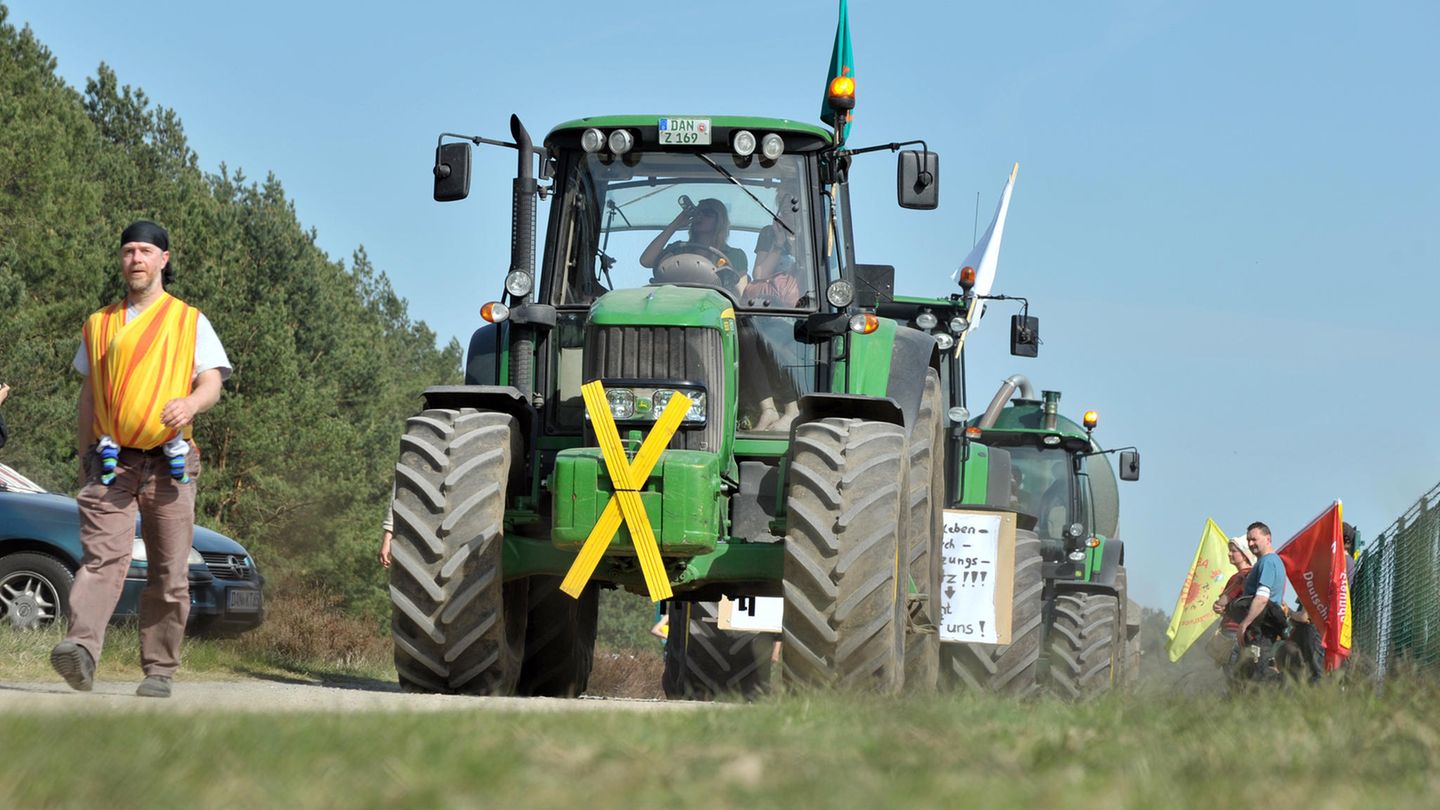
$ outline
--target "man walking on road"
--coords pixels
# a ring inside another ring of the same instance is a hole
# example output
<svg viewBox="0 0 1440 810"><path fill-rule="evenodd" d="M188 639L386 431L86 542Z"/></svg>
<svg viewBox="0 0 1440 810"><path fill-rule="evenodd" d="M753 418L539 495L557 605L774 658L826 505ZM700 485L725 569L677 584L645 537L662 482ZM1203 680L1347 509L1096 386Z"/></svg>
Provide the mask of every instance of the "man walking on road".
<svg viewBox="0 0 1440 810"><path fill-rule="evenodd" d="M199 310L164 292L171 275L168 233L156 223L142 220L129 225L121 235L120 266L127 293L123 299L88 316L73 366L84 378L78 405L77 440L83 485L77 497L81 516L82 564L70 593L69 634L51 651L51 665L75 690L90 691L107 624L119 599L132 554L137 508L149 575L139 611L142 668L145 676L136 693L146 697L169 697L190 607L188 573L192 544L198 452L190 437L194 417L217 403L223 381L230 374L230 361L208 320Z"/></svg>

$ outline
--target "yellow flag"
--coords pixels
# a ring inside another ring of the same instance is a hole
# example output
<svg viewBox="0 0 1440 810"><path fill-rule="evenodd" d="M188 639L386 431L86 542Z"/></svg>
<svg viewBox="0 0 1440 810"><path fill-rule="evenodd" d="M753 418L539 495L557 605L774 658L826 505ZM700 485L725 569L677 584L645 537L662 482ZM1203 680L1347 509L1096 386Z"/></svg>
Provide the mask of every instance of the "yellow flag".
<svg viewBox="0 0 1440 810"><path fill-rule="evenodd" d="M1166 649L1171 662L1178 661L1190 646L1206 632L1218 617L1212 610L1213 603L1219 596L1233 571L1228 561L1228 539L1212 519L1208 519L1196 553L1166 632L1167 640Z"/></svg>

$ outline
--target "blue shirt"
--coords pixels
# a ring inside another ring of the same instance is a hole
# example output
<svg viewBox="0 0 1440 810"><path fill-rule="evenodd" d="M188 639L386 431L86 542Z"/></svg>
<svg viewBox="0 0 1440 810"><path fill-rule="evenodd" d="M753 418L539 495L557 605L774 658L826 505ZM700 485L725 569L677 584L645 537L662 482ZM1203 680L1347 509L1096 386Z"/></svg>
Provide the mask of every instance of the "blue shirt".
<svg viewBox="0 0 1440 810"><path fill-rule="evenodd" d="M1285 566L1278 554L1272 553L1260 557L1252 568L1246 580L1243 592L1243 596L1254 596L1262 585L1269 588L1271 600L1280 601L1286 577Z"/></svg>

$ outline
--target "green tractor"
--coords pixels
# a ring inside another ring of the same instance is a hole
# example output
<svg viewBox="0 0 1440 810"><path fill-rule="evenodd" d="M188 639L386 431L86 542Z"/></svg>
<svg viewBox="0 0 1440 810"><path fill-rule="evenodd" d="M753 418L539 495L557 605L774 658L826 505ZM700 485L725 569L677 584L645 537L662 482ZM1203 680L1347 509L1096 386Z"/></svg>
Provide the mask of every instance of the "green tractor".
<svg viewBox="0 0 1440 810"><path fill-rule="evenodd" d="M562 123L536 145L514 116L511 141L442 134L436 153L435 198L447 202L468 195L472 143L516 149L511 262L501 298L481 308L486 323L471 337L464 384L429 388L421 412L408 419L397 464L391 585L395 660L402 686L421 691L566 696L583 692L590 674L600 587L669 599L673 624L665 691L687 697L760 692L769 680L770 644L717 629L714 604L723 598L783 598L783 676L792 683L888 691L934 688L939 677L939 550L943 505L959 502L965 426L950 410L962 384L951 323L963 330L963 298L895 300L892 267L856 263L847 177L853 157L869 151L898 151L898 204L933 209L938 202L938 156L905 143L846 150L827 129L787 120L743 117L611 116ZM549 203L547 236L535 270L536 200Z"/></svg>
<svg viewBox="0 0 1440 810"><path fill-rule="evenodd" d="M1028 379L1016 374L1005 381L984 413L967 426L968 456L962 467L961 508L1000 504L1018 515L1020 529L1016 533L1012 639L1009 645L945 644L945 672L960 685L1014 694L1028 694L1042 688L1067 697L1087 697L1134 683L1138 676L1140 659L1140 607L1129 600L1123 543L1118 536L1119 500L1115 474L1107 456L1118 451L1121 480L1139 479L1139 453L1133 448L1103 451L1091 436L1099 415L1087 411L1080 425L1059 413L1060 392L1047 390L1037 399Z"/></svg>

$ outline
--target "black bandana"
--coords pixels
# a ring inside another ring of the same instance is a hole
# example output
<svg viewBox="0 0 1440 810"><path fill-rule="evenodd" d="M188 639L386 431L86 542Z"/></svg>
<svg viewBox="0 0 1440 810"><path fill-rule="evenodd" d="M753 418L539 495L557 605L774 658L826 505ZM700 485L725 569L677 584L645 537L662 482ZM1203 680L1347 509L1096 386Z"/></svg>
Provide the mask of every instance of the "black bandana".
<svg viewBox="0 0 1440 810"><path fill-rule="evenodd" d="M146 220L138 220L127 227L122 233L120 241L121 246L133 242L140 242L152 244L164 251L168 251L169 247L168 234L164 228L153 222Z"/></svg>
<svg viewBox="0 0 1440 810"><path fill-rule="evenodd" d="M127 227L122 233L120 241L121 246L133 242L141 242L151 244L164 251L169 251L168 234L164 228L153 222L146 220L137 220ZM168 261L162 271L162 283L169 284L173 282L174 274L171 265Z"/></svg>

